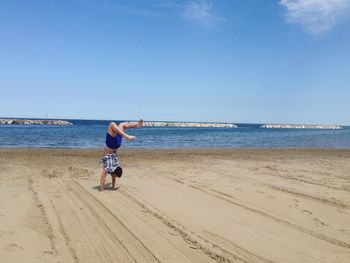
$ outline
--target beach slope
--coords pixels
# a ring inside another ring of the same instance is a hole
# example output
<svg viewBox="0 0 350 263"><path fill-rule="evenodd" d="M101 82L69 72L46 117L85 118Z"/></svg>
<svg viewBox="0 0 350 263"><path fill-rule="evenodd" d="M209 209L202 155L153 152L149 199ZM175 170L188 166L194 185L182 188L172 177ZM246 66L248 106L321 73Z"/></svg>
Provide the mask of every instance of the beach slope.
<svg viewBox="0 0 350 263"><path fill-rule="evenodd" d="M122 150L119 154L124 173L117 190L112 190L109 183L104 192L98 192L98 181L101 169L98 162L102 152L95 150L31 149L0 149L0 253L2 262L345 262L350 262L350 151L344 150L292 149L246 149Z"/></svg>

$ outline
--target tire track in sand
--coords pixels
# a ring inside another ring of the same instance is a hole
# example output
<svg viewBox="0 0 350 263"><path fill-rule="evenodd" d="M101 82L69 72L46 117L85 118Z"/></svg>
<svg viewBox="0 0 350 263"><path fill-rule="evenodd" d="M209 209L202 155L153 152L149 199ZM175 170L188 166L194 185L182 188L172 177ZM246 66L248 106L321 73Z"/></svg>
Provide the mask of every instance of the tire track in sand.
<svg viewBox="0 0 350 263"><path fill-rule="evenodd" d="M302 197L318 202L332 206L338 208L350 209L350 205L339 200L333 200L325 198L319 197L309 194L303 193L299 191L285 188L275 185L265 183L257 180L248 176L248 175L244 177L238 177L235 175L226 171L227 170L220 170L220 174L229 178L233 177L242 181L246 181L254 184L258 184L275 190L278 191L290 194L296 196ZM168 174L172 174L174 176L165 176L168 178L181 184L186 184L186 182L185 182L180 179L176 178L175 173L169 172L168 173ZM210 169L212 168L207 168L207 170L214 172L212 173L217 172L217 171ZM337 189L337 191L344 191L344 189ZM319 185L317 186L323 187L324 185L323 186ZM295 181L299 181L297 180L292 180ZM281 176L277 176L275 177L279 177ZM300 181L300 183L304 183L302 182ZM286 179L288 178L283 178Z"/></svg>
<svg viewBox="0 0 350 263"><path fill-rule="evenodd" d="M57 230L57 224L59 229L54 232L54 236L63 236L64 241L67 248L76 262L141 262L160 263L148 249L127 229L103 206L89 193L84 190L76 183L72 180L58 179L46 179L40 184L46 188L40 190L40 197L46 200L45 205L49 207L51 219L54 220Z"/></svg>
<svg viewBox="0 0 350 263"><path fill-rule="evenodd" d="M73 259L75 262L79 262L78 259L77 253L73 246L68 234L66 232L63 226L61 217L56 208L53 204L53 203L50 199L50 202L59 224L58 225L60 232L62 235L70 253L71 254Z"/></svg>
<svg viewBox="0 0 350 263"><path fill-rule="evenodd" d="M42 202L41 202L39 198L38 193L34 188L34 182L31 176L29 174L27 179L28 183L28 187L30 191L33 195L35 205L40 209L40 212L43 219L47 227L47 235L50 241L50 246L55 255L59 254L58 253L55 242L54 237L52 226L48 220L45 208L44 207Z"/></svg>
<svg viewBox="0 0 350 263"><path fill-rule="evenodd" d="M223 175L228 176L226 177L231 178L233 177L241 181L245 181L258 184L264 186L275 189L275 190L279 191L283 191L290 194L297 195L313 200L319 202L334 206L335 207L350 209L350 205L347 204L339 200L331 200L326 198L318 197L308 194L302 193L298 191L289 191L286 189L281 189L281 187L270 184L265 183L260 181L249 174L252 170L246 169L241 169L248 172L245 177L238 177L235 175L225 170L220 170L220 174ZM287 177L275 174L270 174L266 173L263 175L267 175L273 177L290 180L296 182L303 184L308 182L294 178L287 178ZM321 184L312 184L317 186L322 188L322 187L339 191L343 192L348 190L342 189L337 189L333 187L328 187L327 185ZM206 169L209 170L213 172L214 173L216 171L210 168Z"/></svg>
<svg viewBox="0 0 350 263"><path fill-rule="evenodd" d="M122 222L97 199L83 188L83 187L74 180L70 180L64 183L68 190L70 198L75 199L78 205L82 205L83 209L87 210L91 215L93 223L103 229L104 235L101 241L105 243L110 241L114 247L116 244L118 247L118 254L122 252L124 259L121 259L121 262L160 262L157 258ZM112 259L114 253L109 251L107 254L112 254Z"/></svg>
<svg viewBox="0 0 350 263"><path fill-rule="evenodd" d="M70 194L79 196L82 201L94 211L96 217L100 217L103 222L111 233L119 240L120 240L124 248L126 249L136 262L182 262L186 263L195 262L212 262L208 256L204 254L201 256L190 255L185 251L183 246L178 247L167 240L162 239L162 236L155 230L148 229L144 234L140 233L130 222L125 222L129 217L124 215L129 215L130 221L135 219L134 223L141 225L145 223L136 216L131 216L127 210L119 209L115 210L116 207L112 205L107 207L104 203L97 198L100 194L103 201L107 193L102 193L98 192L94 193L87 191L82 184L75 180L66 183ZM187 243L182 240L182 244L185 245L187 252L189 251L193 252L194 247L190 247ZM126 231L131 237L128 241L122 232L122 231ZM140 256L141 251L143 250L149 254L147 255ZM137 243L138 247L130 245L130 241ZM168 243L163 247L159 239L163 240L163 243ZM115 229L115 225L123 226L117 230ZM102 213L100 210L105 211L108 215ZM118 192L114 192L115 194L119 194L120 190L119 188ZM218 261L221 262L232 262L230 261ZM134 203L130 198L129 198L127 199ZM153 243L148 241L153 239ZM144 209L141 213L145 213Z"/></svg>
<svg viewBox="0 0 350 263"><path fill-rule="evenodd" d="M350 209L350 205L345 204L339 201L335 201L319 197L314 196L297 191L287 188L279 186L277 186L269 184L262 184L272 189L283 192L291 194L295 196L297 196L309 199L316 201L333 206L337 207L338 208Z"/></svg>
<svg viewBox="0 0 350 263"><path fill-rule="evenodd" d="M264 172L260 172L261 174L279 178L294 181L309 184L323 187L328 188L333 190L344 191L350 192L349 190L333 186L322 183L311 181L304 179L296 177L293 177L289 175L285 175L274 173Z"/></svg>
<svg viewBox="0 0 350 263"><path fill-rule="evenodd" d="M247 210L271 219L275 221L297 230L305 234L308 234L314 237L332 244L343 248L350 249L350 243L337 239L315 231L305 227L298 225L265 212L248 206L240 203L230 195L216 190L208 188L208 190L200 186L191 184L175 177L167 175L165 177L180 184L200 191L235 205ZM350 206L340 202L313 196L306 194L279 187L269 184L258 182L261 185L280 191L290 194L326 204L333 206L337 208L343 208L348 209ZM246 180L253 181L253 178L245 178Z"/></svg>
<svg viewBox="0 0 350 263"><path fill-rule="evenodd" d="M174 263L180 262L185 263L200 262L209 263L217 262L199 249L193 243L183 239L181 235L171 227L163 222L158 218L153 215L147 205L141 206L135 202L135 198L134 194L129 194L130 192L124 188L120 188L116 191L106 191L103 195L96 191L91 190L91 183L81 181L76 182L102 203L116 216L122 221L127 228L132 230L132 231L142 242L161 262ZM144 200L138 202L144 204ZM219 261L222 262L232 262L230 261Z"/></svg>
<svg viewBox="0 0 350 263"><path fill-rule="evenodd" d="M325 235L306 228L301 226L279 218L272 215L264 212L260 210L253 208L247 206L232 200L232 198L231 197L227 198L227 194L223 194L217 191L213 190L209 191L200 187L189 184L187 185L192 188L200 191L220 199L240 207L247 210L263 216L271 219L277 222L281 223L297 230L303 233L305 233L324 241L344 248L350 249L350 244L346 242L330 237Z"/></svg>
<svg viewBox="0 0 350 263"><path fill-rule="evenodd" d="M173 219L168 219L162 212L148 204L147 206L144 201L140 201L139 198L136 198L137 195L129 190L119 189L119 193L120 192L139 206L146 212L152 216L160 220L161 222L175 231L187 242L196 247L202 251L210 257L216 261L221 263L232 262L243 262L247 263L252 262L259 262L266 263L271 261L253 253L249 251L242 249L237 245L234 245L231 241L231 246L230 250L226 249L219 245L213 243L201 236L197 233L188 230L181 225Z"/></svg>

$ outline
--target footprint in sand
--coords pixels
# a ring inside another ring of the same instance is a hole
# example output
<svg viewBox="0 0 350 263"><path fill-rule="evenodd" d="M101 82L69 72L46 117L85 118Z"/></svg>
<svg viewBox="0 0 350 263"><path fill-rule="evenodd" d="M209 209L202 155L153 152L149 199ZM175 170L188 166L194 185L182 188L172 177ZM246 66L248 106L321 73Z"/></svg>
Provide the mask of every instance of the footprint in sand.
<svg viewBox="0 0 350 263"><path fill-rule="evenodd" d="M298 208L299 207L298 203L291 203L293 204L289 204L288 207L291 208Z"/></svg>
<svg viewBox="0 0 350 263"><path fill-rule="evenodd" d="M269 170L276 171L277 170L277 166L273 165L268 165L261 167Z"/></svg>
<svg viewBox="0 0 350 263"><path fill-rule="evenodd" d="M46 174L45 173L45 177L52 178L58 178L63 177L63 172L61 170L57 170L55 169L51 171L47 171L49 172Z"/></svg>
<svg viewBox="0 0 350 263"><path fill-rule="evenodd" d="M17 249L22 250L24 249L24 248L15 243L11 243L7 245L7 248L10 250L17 250L15 249L19 250Z"/></svg>
<svg viewBox="0 0 350 263"><path fill-rule="evenodd" d="M310 211L305 209L300 212L303 214L307 215L311 215L314 214Z"/></svg>
<svg viewBox="0 0 350 263"><path fill-rule="evenodd" d="M350 230L344 229L339 229L339 231L345 234L350 235Z"/></svg>
<svg viewBox="0 0 350 263"><path fill-rule="evenodd" d="M68 166L68 174L74 178L81 177L91 177L93 174L93 172L83 168L78 168L70 166L69 168Z"/></svg>
<svg viewBox="0 0 350 263"><path fill-rule="evenodd" d="M327 225L319 219L317 218L313 218L313 220L316 224L318 226L329 226Z"/></svg>
<svg viewBox="0 0 350 263"><path fill-rule="evenodd" d="M337 211L343 214L348 214L348 212L343 209L338 208Z"/></svg>
<svg viewBox="0 0 350 263"><path fill-rule="evenodd" d="M263 194L265 193L262 191L256 191L256 193Z"/></svg>

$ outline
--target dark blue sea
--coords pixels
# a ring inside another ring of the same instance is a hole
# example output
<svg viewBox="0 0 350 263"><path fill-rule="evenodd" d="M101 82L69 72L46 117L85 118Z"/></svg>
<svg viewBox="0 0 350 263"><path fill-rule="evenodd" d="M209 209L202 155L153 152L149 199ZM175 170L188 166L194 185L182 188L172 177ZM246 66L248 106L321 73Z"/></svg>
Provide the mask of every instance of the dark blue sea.
<svg viewBox="0 0 350 263"><path fill-rule="evenodd" d="M350 149L350 127L346 127L342 130L327 130L273 129L264 129L260 128L260 124L238 124L238 128L189 128L167 127L146 127L128 130L129 134L137 136L137 140L130 142L123 140L123 147L128 148L206 148L210 147L235 148L327 148ZM92 120L67 120L75 124L71 126L37 125L0 125L0 147L38 147L61 148L100 148L104 147L105 135L107 127L110 121Z"/></svg>

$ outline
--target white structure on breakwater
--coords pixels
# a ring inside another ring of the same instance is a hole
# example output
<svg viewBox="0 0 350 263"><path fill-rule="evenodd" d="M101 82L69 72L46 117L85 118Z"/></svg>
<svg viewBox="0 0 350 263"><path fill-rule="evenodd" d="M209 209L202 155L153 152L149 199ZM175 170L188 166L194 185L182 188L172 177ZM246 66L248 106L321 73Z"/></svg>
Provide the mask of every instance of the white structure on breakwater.
<svg viewBox="0 0 350 263"><path fill-rule="evenodd" d="M338 125L312 125L294 124L265 124L261 126L261 128L278 129L334 129L343 129L343 127Z"/></svg>
<svg viewBox="0 0 350 263"><path fill-rule="evenodd" d="M232 123L217 123L197 122L170 122L160 121L154 122L150 121L146 121L145 123L144 121L144 126L149 127L206 127L225 128L234 128L238 127L234 124Z"/></svg>
<svg viewBox="0 0 350 263"><path fill-rule="evenodd" d="M0 125L9 125L13 124L22 125L45 125L43 124L50 125L73 125L73 123L67 121L59 120L41 120L23 119L0 119Z"/></svg>

